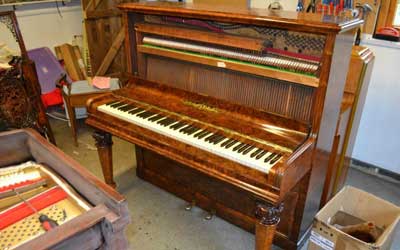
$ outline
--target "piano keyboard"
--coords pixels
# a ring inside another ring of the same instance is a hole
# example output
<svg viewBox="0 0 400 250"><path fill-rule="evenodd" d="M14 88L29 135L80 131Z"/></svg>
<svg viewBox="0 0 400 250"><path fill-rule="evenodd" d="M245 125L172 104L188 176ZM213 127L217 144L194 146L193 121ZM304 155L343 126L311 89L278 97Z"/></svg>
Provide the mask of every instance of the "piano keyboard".
<svg viewBox="0 0 400 250"><path fill-rule="evenodd" d="M281 154L273 152L269 152L265 150L233 138L226 137L222 133L214 132L210 130L200 128L194 125L189 121L180 121L170 117L158 113L152 109L147 109L134 104L121 101L113 101L108 103L98 106L98 111L102 112L163 135L209 152L263 172L268 173L271 168L282 158Z"/></svg>

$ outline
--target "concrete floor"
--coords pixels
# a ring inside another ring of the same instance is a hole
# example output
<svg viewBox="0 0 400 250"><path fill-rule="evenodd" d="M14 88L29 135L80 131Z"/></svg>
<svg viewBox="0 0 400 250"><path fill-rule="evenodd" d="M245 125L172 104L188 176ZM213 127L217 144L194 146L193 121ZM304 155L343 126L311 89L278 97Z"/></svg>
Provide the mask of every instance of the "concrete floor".
<svg viewBox="0 0 400 250"><path fill-rule="evenodd" d="M114 169L119 192L126 197L131 211L132 222L128 227L126 234L130 243L130 249L151 250L245 250L254 249L254 235L247 232L219 218L207 222L203 219L207 212L195 207L190 213L184 210L186 202L136 177L135 172L135 164L134 146L117 138L114 138L113 154L114 158ZM73 146L71 131L66 122L57 121L52 119L51 123L59 147L79 162L100 179L103 179L95 146L91 134L92 130L83 124L83 119L79 123L79 147ZM379 196L400 206L400 185L386 181L354 169L350 169L347 184L357 187ZM400 230L397 230L396 238L391 250L400 250ZM302 250L306 249L305 245Z"/></svg>

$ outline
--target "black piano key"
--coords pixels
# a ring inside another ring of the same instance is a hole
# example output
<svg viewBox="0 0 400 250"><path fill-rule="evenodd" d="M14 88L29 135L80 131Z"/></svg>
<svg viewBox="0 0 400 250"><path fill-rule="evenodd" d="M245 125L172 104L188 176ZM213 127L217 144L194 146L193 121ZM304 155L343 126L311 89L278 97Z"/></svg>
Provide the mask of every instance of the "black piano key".
<svg viewBox="0 0 400 250"><path fill-rule="evenodd" d="M177 120L170 118L169 120L164 122L163 125L164 126L168 126L172 124L177 122Z"/></svg>
<svg viewBox="0 0 400 250"><path fill-rule="evenodd" d="M127 105L128 103L124 101L122 101L117 104L112 107L118 109L120 107Z"/></svg>
<svg viewBox="0 0 400 250"><path fill-rule="evenodd" d="M238 153L241 153L249 147L252 145L246 144L244 146L238 149Z"/></svg>
<svg viewBox="0 0 400 250"><path fill-rule="evenodd" d="M212 142L210 141L215 138L217 135L217 134L212 133L211 135L205 138L205 142L206 141Z"/></svg>
<svg viewBox="0 0 400 250"><path fill-rule="evenodd" d="M187 123L183 122L180 123L175 126L174 125L174 130L176 130L182 127L187 125Z"/></svg>
<svg viewBox="0 0 400 250"><path fill-rule="evenodd" d="M231 138L228 140L224 141L221 145L221 147L224 147L229 143L235 140Z"/></svg>
<svg viewBox="0 0 400 250"><path fill-rule="evenodd" d="M276 153L273 153L267 157L264 161L266 163L271 160L271 159L275 157Z"/></svg>
<svg viewBox="0 0 400 250"><path fill-rule="evenodd" d="M192 126L184 131L184 133L190 135L192 132L193 131L197 128L195 125L192 125Z"/></svg>
<svg viewBox="0 0 400 250"><path fill-rule="evenodd" d="M275 156L275 158L273 158L270 162L270 164L273 164L280 159L282 155L281 154L277 154L279 155Z"/></svg>
<svg viewBox="0 0 400 250"><path fill-rule="evenodd" d="M176 122L177 121L171 118L167 118L167 119L161 121L160 125L161 123L161 125L166 127L167 126L171 125L171 124Z"/></svg>
<svg viewBox="0 0 400 250"><path fill-rule="evenodd" d="M169 120L171 119L167 117L161 120L157 121L157 123L163 125L164 122Z"/></svg>
<svg viewBox="0 0 400 250"><path fill-rule="evenodd" d="M217 144L223 140L227 138L226 137L222 135L218 138L219 139L214 140L214 144Z"/></svg>
<svg viewBox="0 0 400 250"><path fill-rule="evenodd" d="M164 118L164 116L159 114L155 116L148 119L149 121L154 122L163 118Z"/></svg>
<svg viewBox="0 0 400 250"><path fill-rule="evenodd" d="M245 155L255 148L256 147L252 145L246 149L241 153L244 155Z"/></svg>
<svg viewBox="0 0 400 250"><path fill-rule="evenodd" d="M241 148L247 144L244 143L242 143L238 145L233 148L232 150L235 151L239 150Z"/></svg>
<svg viewBox="0 0 400 250"><path fill-rule="evenodd" d="M263 151L256 156L256 160L258 160L264 156L267 152L268 151Z"/></svg>
<svg viewBox="0 0 400 250"><path fill-rule="evenodd" d="M182 133L183 133L187 130L191 128L193 125L188 124L187 126L183 127L178 131Z"/></svg>
<svg viewBox="0 0 400 250"><path fill-rule="evenodd" d="M201 130L199 131L195 134L192 136L196 138L197 137L206 132L206 130Z"/></svg>
<svg viewBox="0 0 400 250"><path fill-rule="evenodd" d="M140 112L144 111L144 109L142 108L136 108L138 109L134 109L128 112L129 114L134 115Z"/></svg>
<svg viewBox="0 0 400 250"><path fill-rule="evenodd" d="M110 101L106 103L105 104L105 105L110 106L114 105L115 104L119 103L119 101L117 100L112 100L114 101Z"/></svg>
<svg viewBox="0 0 400 250"><path fill-rule="evenodd" d="M198 139L201 139L207 136L213 132L207 131L206 132L206 133L201 134L203 135L198 136Z"/></svg>
<svg viewBox="0 0 400 250"><path fill-rule="evenodd" d="M143 115L146 115L150 113L149 111L144 111L146 112L138 113L137 116L139 117L143 117Z"/></svg>
<svg viewBox="0 0 400 250"><path fill-rule="evenodd" d="M208 140L210 143L213 143L220 138L221 135L217 133L215 133L213 137Z"/></svg>
<svg viewBox="0 0 400 250"><path fill-rule="evenodd" d="M260 152L261 154L262 149L259 148L259 149L252 153L250 156L252 158L259 154Z"/></svg>
<svg viewBox="0 0 400 250"><path fill-rule="evenodd" d="M239 142L237 140L233 140L233 141L229 143L225 146L226 149L230 149L229 148Z"/></svg>
<svg viewBox="0 0 400 250"><path fill-rule="evenodd" d="M175 124L170 127L172 129L176 130L177 126L178 126L185 123L179 122Z"/></svg>
<svg viewBox="0 0 400 250"><path fill-rule="evenodd" d="M122 104L124 102L118 101L114 103L109 105L110 107L114 108Z"/></svg>
<svg viewBox="0 0 400 250"><path fill-rule="evenodd" d="M165 127L172 124L173 123L177 121L169 117L167 117L167 118L159 120L157 123Z"/></svg>
<svg viewBox="0 0 400 250"><path fill-rule="evenodd" d="M217 144L218 141L221 137L222 136L218 134L208 142L211 142L209 143Z"/></svg>
<svg viewBox="0 0 400 250"><path fill-rule="evenodd" d="M191 135L196 132L200 130L201 129L195 126L189 131L186 132L188 133L186 134Z"/></svg>
<svg viewBox="0 0 400 250"><path fill-rule="evenodd" d="M117 109L124 112L132 109L136 107L130 104L127 104L127 105Z"/></svg>
<svg viewBox="0 0 400 250"><path fill-rule="evenodd" d="M144 119L145 119L153 115L155 115L155 113L148 111L146 112L145 112L139 115L138 116Z"/></svg>
<svg viewBox="0 0 400 250"><path fill-rule="evenodd" d="M150 112L147 110L145 110L145 111L141 113L137 113L136 115L140 117L144 116L142 115L146 115Z"/></svg>

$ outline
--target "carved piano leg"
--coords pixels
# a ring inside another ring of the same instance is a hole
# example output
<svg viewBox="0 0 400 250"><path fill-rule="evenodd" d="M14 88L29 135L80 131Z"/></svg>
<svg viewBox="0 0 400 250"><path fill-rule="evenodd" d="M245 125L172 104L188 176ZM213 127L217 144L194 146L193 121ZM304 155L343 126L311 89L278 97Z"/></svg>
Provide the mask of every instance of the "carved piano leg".
<svg viewBox="0 0 400 250"><path fill-rule="evenodd" d="M280 213L283 208L282 204L276 207L265 203L257 203L256 212L256 218L260 221L256 225L256 231L255 235L256 239L256 250L272 250L273 241L277 225L280 220Z"/></svg>
<svg viewBox="0 0 400 250"><path fill-rule="evenodd" d="M95 139L99 157L105 181L107 184L114 188L116 187L116 185L113 178L113 173L112 152L112 138L111 134L101 131L95 131L93 135L94 140Z"/></svg>

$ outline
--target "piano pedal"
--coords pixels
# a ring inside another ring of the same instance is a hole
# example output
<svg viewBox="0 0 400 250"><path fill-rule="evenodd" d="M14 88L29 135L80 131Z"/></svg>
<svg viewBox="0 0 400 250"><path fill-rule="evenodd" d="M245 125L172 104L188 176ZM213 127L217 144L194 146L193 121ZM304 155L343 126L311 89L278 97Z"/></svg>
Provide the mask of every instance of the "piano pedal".
<svg viewBox="0 0 400 250"><path fill-rule="evenodd" d="M216 213L216 210L214 209L212 209L210 213L209 211L206 216L205 215L204 219L210 221L208 220L212 220L212 219Z"/></svg>
<svg viewBox="0 0 400 250"><path fill-rule="evenodd" d="M193 199L192 202L187 204L185 208L186 211L191 211L192 209L196 204L196 200Z"/></svg>

